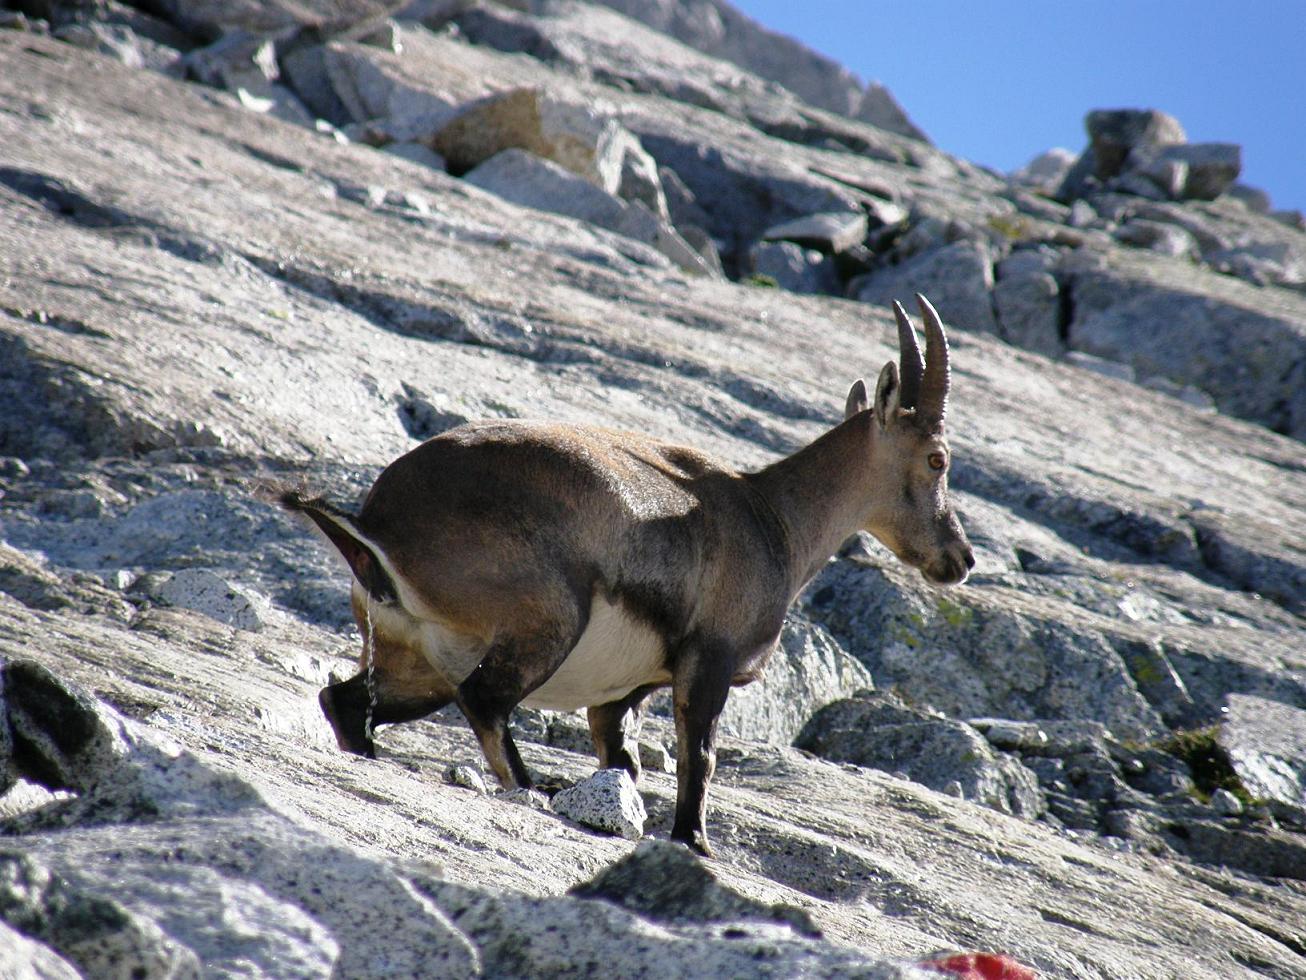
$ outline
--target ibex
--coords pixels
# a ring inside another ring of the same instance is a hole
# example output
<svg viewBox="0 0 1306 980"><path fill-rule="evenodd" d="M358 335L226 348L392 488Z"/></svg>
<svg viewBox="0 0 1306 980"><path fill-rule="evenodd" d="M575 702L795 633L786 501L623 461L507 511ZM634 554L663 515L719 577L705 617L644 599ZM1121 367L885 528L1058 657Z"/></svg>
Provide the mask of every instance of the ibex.
<svg viewBox="0 0 1306 980"><path fill-rule="evenodd" d="M872 404L861 379L851 386L842 423L799 451L755 473L739 472L691 449L604 428L504 420L470 423L433 437L383 470L356 516L294 490L280 493L280 503L311 518L343 555L353 572L352 607L365 643L358 676L323 688L319 701L342 750L373 756L372 725L415 720L455 701L477 736L488 763L505 789L533 785L507 727L517 705L563 710L585 707L600 767L624 768L637 780L641 764L626 739L626 719L657 688L672 687L676 730L678 797L671 837L707 855L706 792L714 769L717 720L731 687L756 680L776 645L786 613L794 598L847 537L864 528L935 584L964 582L975 559L946 493L949 452L943 429L950 377L946 335L935 309L918 294L928 344L924 359L906 312L895 302L902 365L884 364Z"/></svg>

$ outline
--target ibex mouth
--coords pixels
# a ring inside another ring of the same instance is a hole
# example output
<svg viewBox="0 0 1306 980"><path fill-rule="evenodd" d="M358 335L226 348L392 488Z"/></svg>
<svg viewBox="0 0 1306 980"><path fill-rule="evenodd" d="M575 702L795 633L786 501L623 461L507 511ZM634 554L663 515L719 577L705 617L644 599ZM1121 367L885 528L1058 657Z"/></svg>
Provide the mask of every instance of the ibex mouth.
<svg viewBox="0 0 1306 980"><path fill-rule="evenodd" d="M920 566L921 573L934 584L951 586L964 583L975 563L972 551L968 547L962 555L946 555L930 565Z"/></svg>

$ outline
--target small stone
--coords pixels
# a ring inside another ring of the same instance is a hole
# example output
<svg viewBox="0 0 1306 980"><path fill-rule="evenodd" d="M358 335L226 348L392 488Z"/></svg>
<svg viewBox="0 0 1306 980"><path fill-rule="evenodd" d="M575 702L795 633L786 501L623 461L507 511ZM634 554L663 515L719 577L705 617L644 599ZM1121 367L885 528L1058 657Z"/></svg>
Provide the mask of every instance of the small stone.
<svg viewBox="0 0 1306 980"><path fill-rule="evenodd" d="M482 776L476 769L468 765L453 765L445 772L445 779L449 784L470 789L479 794L483 795L488 794L488 789Z"/></svg>
<svg viewBox="0 0 1306 980"><path fill-rule="evenodd" d="M507 802L527 807L531 809L548 812L552 809L548 796L542 792L535 789L518 788L500 793L499 798Z"/></svg>
<svg viewBox="0 0 1306 980"><path fill-rule="evenodd" d="M943 787L943 792L948 795L961 799L965 798L964 790L959 780L951 780Z"/></svg>
<svg viewBox="0 0 1306 980"><path fill-rule="evenodd" d="M394 20L386 19L376 29L358 38L358 43L369 46L383 49L395 54L402 54L403 46L398 26Z"/></svg>
<svg viewBox="0 0 1306 980"><path fill-rule="evenodd" d="M1048 735L1036 723L1014 721L1003 719L972 719L969 724L981 732L993 747L1006 751L1029 751L1045 746L1048 742Z"/></svg>
<svg viewBox="0 0 1306 980"><path fill-rule="evenodd" d="M640 740L637 744L640 764L643 770L668 773L674 771L675 763L673 758L666 747L660 742L645 740Z"/></svg>
<svg viewBox="0 0 1306 980"><path fill-rule="evenodd" d="M805 248L791 241L760 242L752 248L749 255L753 275L772 279L779 287L797 293L811 294L833 292L837 284L833 268L819 251Z"/></svg>
<svg viewBox="0 0 1306 980"><path fill-rule="evenodd" d="M636 841L642 837L647 816L644 805L628 773L617 769L604 769L573 787L558 793L553 800L554 811L580 824Z"/></svg>
<svg viewBox="0 0 1306 980"><path fill-rule="evenodd" d="M442 156L420 142L395 142L387 144L383 148L384 152L428 167L435 170L444 171L446 167L446 161Z"/></svg>
<svg viewBox="0 0 1306 980"><path fill-rule="evenodd" d="M843 213L821 213L809 215L769 227L761 237L766 241L787 241L828 253L835 254L861 243L867 234L867 217L859 212Z"/></svg>
<svg viewBox="0 0 1306 980"><path fill-rule="evenodd" d="M1066 356L1067 361L1079 367L1107 377L1129 382L1136 381L1135 369L1130 365L1089 354L1082 351L1069 351Z"/></svg>
<svg viewBox="0 0 1306 980"><path fill-rule="evenodd" d="M1212 793L1210 801L1212 808L1218 813L1224 816L1240 816L1245 811L1242 802L1229 790L1220 787Z"/></svg>
<svg viewBox="0 0 1306 980"><path fill-rule="evenodd" d="M253 591L230 582L212 570L204 569L184 569L174 574L159 588L158 597L169 604L193 610L238 629L253 631L262 630L272 609L269 600Z"/></svg>

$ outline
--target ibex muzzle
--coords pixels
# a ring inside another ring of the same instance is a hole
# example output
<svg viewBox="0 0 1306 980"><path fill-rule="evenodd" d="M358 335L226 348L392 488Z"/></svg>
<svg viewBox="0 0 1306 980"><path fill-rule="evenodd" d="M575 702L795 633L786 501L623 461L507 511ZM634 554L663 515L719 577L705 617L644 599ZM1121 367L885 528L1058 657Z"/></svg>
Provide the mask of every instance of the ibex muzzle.
<svg viewBox="0 0 1306 980"><path fill-rule="evenodd" d="M943 432L949 377L947 341L937 314L920 296L929 356L922 357L912 326L897 303L902 365L886 364L871 405L861 380L849 392L844 421L810 445L756 473L740 473L692 449L602 428L507 421L471 423L437 436L395 461L381 473L357 516L291 490L280 495L284 507L307 514L342 553L353 572L353 610L373 660L370 696L367 671L322 690L320 702L342 749L370 756L374 751L369 725L415 720L455 701L478 737L488 763L505 788L532 784L507 728L510 712L518 705L565 710L586 708L600 765L640 774L638 755L627 742L627 721L654 690L671 686L677 734L678 801L671 837L709 854L704 817L718 719L730 687L756 680L774 649L787 611L799 591L850 534L865 528L935 583L959 584L974 563L970 548L947 498L949 452Z"/></svg>

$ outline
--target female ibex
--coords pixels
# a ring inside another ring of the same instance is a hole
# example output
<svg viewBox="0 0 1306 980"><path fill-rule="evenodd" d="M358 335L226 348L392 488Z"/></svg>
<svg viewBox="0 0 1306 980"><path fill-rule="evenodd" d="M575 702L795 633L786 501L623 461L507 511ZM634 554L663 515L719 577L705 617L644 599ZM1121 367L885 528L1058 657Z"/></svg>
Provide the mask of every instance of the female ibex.
<svg viewBox="0 0 1306 980"><path fill-rule="evenodd" d="M671 837L709 854L704 818L707 786L714 770L716 725L730 687L756 680L775 647L788 606L846 537L864 528L936 584L962 583L973 564L972 551L949 502L946 483L949 454L943 431L950 376L946 335L934 309L919 295L929 357L922 357L911 322L896 302L902 365L885 364L871 405L860 379L848 393L844 421L810 445L756 473L740 473L690 449L607 429L509 420L469 423L428 440L382 471L357 517L292 490L280 495L284 507L307 514L345 557L353 573L352 606L374 669L323 689L319 700L343 750L372 756L371 725L418 719L456 700L503 787L530 787L531 780L508 730L509 714L518 704L569 711L585 706L600 765L639 774L637 755L626 743L624 721L656 688L672 686L677 737L678 800Z"/></svg>

